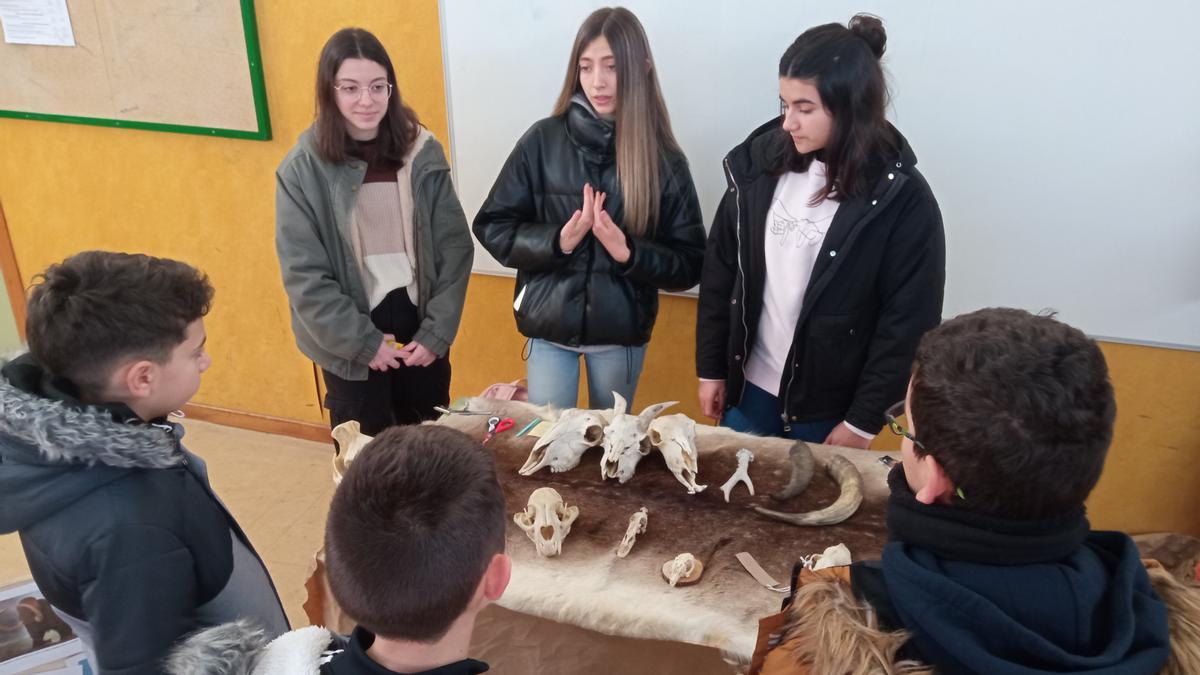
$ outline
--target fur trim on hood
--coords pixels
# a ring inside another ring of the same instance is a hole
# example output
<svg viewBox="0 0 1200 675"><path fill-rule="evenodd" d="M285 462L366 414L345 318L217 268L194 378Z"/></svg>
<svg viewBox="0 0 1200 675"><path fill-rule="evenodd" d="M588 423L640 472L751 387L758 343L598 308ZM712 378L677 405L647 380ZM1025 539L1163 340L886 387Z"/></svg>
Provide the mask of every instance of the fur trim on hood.
<svg viewBox="0 0 1200 675"><path fill-rule="evenodd" d="M0 376L0 455L25 464L85 464L91 466L99 464L116 468L134 468L157 469L173 467L184 462L184 454L178 449L177 438L181 433L177 425L165 425L116 422L111 411L102 407L73 405L69 402L47 398L19 388L7 379Z"/></svg>
<svg viewBox="0 0 1200 675"><path fill-rule="evenodd" d="M171 652L164 664L164 671L169 675L317 675L333 637L332 633L323 627L311 626L286 633L268 643L262 630L251 622L243 620L199 631L181 641Z"/></svg>

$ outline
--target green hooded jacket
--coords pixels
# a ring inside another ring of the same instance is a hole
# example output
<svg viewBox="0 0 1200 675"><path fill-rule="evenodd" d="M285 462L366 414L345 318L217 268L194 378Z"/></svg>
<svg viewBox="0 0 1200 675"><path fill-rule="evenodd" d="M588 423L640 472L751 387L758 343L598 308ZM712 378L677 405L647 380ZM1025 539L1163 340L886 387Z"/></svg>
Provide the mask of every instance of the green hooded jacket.
<svg viewBox="0 0 1200 675"><path fill-rule="evenodd" d="M383 333L371 323L369 302L351 244L352 211L368 165L359 159L331 165L319 157L312 128L304 132L276 171L276 247L289 304L294 335L299 349L319 366L344 380L367 380L368 365L383 341ZM414 235L417 259L420 327L412 339L444 358L459 328L474 250L466 218L451 181L449 166L440 143L424 128L417 139L411 165Z"/></svg>

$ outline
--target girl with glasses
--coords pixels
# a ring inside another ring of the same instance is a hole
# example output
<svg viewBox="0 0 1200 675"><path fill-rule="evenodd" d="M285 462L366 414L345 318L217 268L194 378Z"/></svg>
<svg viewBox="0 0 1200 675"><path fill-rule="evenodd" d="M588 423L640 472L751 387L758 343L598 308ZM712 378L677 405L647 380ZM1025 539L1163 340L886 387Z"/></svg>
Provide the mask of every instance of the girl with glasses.
<svg viewBox="0 0 1200 675"><path fill-rule="evenodd" d="M473 258L473 247L464 214L453 187L443 148L400 97L390 56L376 37L363 29L347 28L332 35L319 58L316 87L317 118L277 168L276 241L297 346L323 370L331 426L355 419L365 434L374 435L393 424L409 424L436 417L435 406L448 404L451 370L448 351L457 333Z"/></svg>
<svg viewBox="0 0 1200 675"><path fill-rule="evenodd" d="M887 91L881 64L887 37L878 17L858 14L847 25L827 24L804 31L783 54L778 71L781 116L765 123L729 153L722 164L729 184L710 232L698 307L697 352L700 403L705 414L736 430L865 448L884 423L885 408L903 395L915 348L921 335L940 321L944 280L944 238L940 211L931 189L915 166L916 156L906 140L885 118Z"/></svg>

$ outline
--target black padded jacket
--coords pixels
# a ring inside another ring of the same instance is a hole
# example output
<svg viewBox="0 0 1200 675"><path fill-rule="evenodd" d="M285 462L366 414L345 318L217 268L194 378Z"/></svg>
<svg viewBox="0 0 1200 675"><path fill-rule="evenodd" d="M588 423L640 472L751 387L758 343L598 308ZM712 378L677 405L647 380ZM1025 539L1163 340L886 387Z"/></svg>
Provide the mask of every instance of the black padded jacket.
<svg viewBox="0 0 1200 675"><path fill-rule="evenodd" d="M685 290L698 283L704 254L705 236L698 200L685 156L665 150L660 154L661 202L656 224L648 236L627 236L632 254L625 264L616 263L594 236L588 235L569 255L561 252L558 233L582 204L584 184L606 193L605 209L623 230L623 202L615 163L613 123L597 117L583 97L577 96L567 113L536 122L517 143L473 223L474 235L502 265L518 270L513 302L517 325L523 335L569 345L642 345L648 342L658 311L658 290Z"/></svg>
<svg viewBox="0 0 1200 675"><path fill-rule="evenodd" d="M945 248L942 218L931 188L915 167L916 157L906 140L896 131L896 154L872 167L869 195L842 201L827 233L806 289L802 307L778 391L783 424L839 419L872 433L883 427L885 409L904 397L912 361L920 337L941 320L945 271ZM758 128L723 161L728 185L710 231L698 306L696 363L700 379L726 379L726 406L738 405L745 387L745 364L755 340L762 309L765 275L764 231L778 176L770 168L781 164L782 135L778 117Z"/></svg>

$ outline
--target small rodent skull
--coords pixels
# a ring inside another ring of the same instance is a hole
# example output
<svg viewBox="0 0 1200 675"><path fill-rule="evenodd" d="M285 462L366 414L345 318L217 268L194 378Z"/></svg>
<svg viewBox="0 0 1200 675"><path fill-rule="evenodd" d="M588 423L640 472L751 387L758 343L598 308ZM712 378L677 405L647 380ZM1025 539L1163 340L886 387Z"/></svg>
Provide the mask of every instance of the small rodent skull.
<svg viewBox="0 0 1200 675"><path fill-rule="evenodd" d="M638 535L645 532L648 524L648 511L646 507L642 507L630 517L626 532L619 545L616 553L619 558L624 558L628 555L635 543Z"/></svg>
<svg viewBox="0 0 1200 675"><path fill-rule="evenodd" d="M672 587L676 586L680 580L690 576L695 570L696 560L691 553L681 553L672 560L664 564L663 571Z"/></svg>

